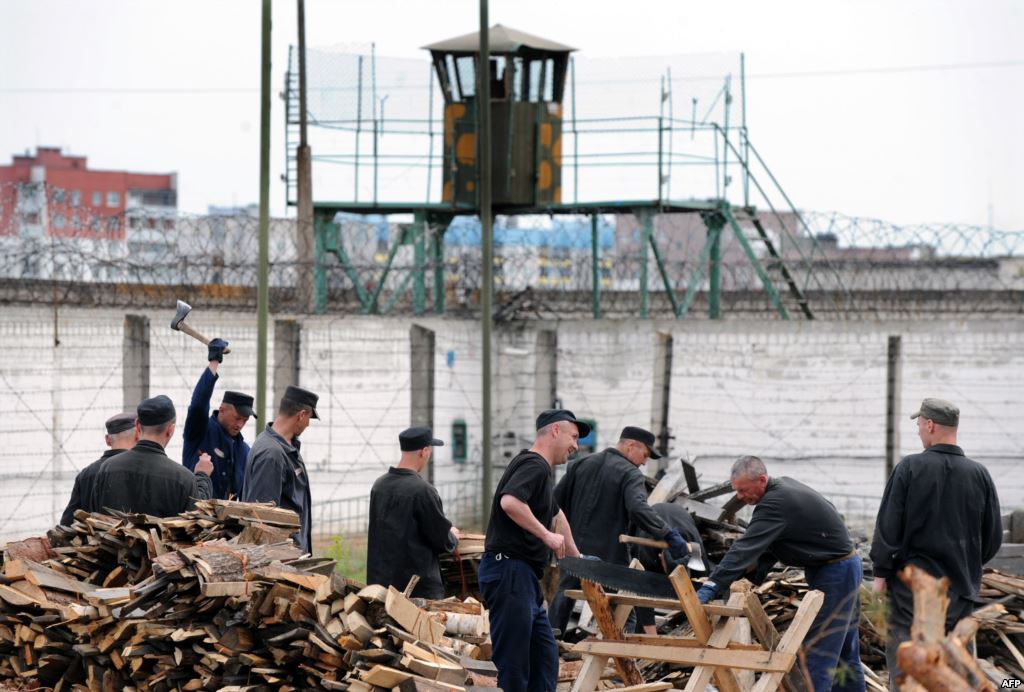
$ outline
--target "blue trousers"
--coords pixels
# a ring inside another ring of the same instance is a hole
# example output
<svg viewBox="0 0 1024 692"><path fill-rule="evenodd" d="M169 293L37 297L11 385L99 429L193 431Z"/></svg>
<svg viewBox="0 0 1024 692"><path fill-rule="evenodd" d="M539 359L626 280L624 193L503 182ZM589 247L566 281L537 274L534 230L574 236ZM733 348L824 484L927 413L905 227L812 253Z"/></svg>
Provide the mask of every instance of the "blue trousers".
<svg viewBox="0 0 1024 692"><path fill-rule="evenodd" d="M863 692L865 688L859 648L860 588L863 576L861 560L858 554L840 562L804 569L809 587L824 592L824 602L805 639L806 661L814 692Z"/></svg>
<svg viewBox="0 0 1024 692"><path fill-rule="evenodd" d="M558 680L559 664L558 650L544 606L540 583L529 564L523 561L485 552L479 567L478 580L484 603L489 612L492 647L492 659L497 669L498 685L506 692L555 692Z"/></svg>

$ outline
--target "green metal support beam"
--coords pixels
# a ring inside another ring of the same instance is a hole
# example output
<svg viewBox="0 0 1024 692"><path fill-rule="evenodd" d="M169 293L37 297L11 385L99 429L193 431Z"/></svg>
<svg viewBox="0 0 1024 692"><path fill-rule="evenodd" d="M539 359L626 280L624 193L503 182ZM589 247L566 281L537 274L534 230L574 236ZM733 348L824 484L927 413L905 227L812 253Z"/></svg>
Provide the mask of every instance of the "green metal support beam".
<svg viewBox="0 0 1024 692"><path fill-rule="evenodd" d="M434 312L441 316L445 310L445 278L444 237L448 221L444 226L436 225L431 235L432 241L431 245L434 287Z"/></svg>
<svg viewBox="0 0 1024 692"><path fill-rule="evenodd" d="M651 209L643 208L638 211L643 228L639 254L640 266L640 291L641 295L640 318L647 318L649 314L648 266L648 248L653 237L653 215Z"/></svg>
<svg viewBox="0 0 1024 692"><path fill-rule="evenodd" d="M326 270L324 260L326 252L325 243L325 220L319 215L314 218L314 240L315 244L314 267L314 310L317 315L326 313L327 295L327 287Z"/></svg>
<svg viewBox="0 0 1024 692"><path fill-rule="evenodd" d="M377 282L372 295L368 301L363 302L363 314L372 314L376 311L379 298L391 269L395 255L405 239L405 229L400 229L393 240L380 277Z"/></svg>
<svg viewBox="0 0 1024 692"><path fill-rule="evenodd" d="M725 220L721 213L705 214L704 220L708 230L709 254L709 268L708 272L709 280L708 311L709 319L721 319L721 232L724 226Z"/></svg>
<svg viewBox="0 0 1024 692"><path fill-rule="evenodd" d="M338 224L318 217L316 224L316 243L317 255L316 259L317 273L317 306L320 314L326 311L327 291L326 271L324 261L327 253L334 254L338 259L342 267L352 284L364 313L366 312L370 303L370 297L364 288L357 272L344 248L340 235L340 228Z"/></svg>
<svg viewBox="0 0 1024 692"><path fill-rule="evenodd" d="M595 320L601 318L601 309L600 256L600 251L598 229L598 216L594 213L591 217L591 238L592 260L592 315Z"/></svg>
<svg viewBox="0 0 1024 692"><path fill-rule="evenodd" d="M654 256L664 286L672 305L673 312L678 318L680 310L680 306L667 271L654 238L650 236L650 246Z"/></svg>
<svg viewBox="0 0 1024 692"><path fill-rule="evenodd" d="M426 285L426 233L427 229L426 216L423 212L415 214L414 231L414 261L413 308L415 316L422 316L425 311Z"/></svg>
<svg viewBox="0 0 1024 692"><path fill-rule="evenodd" d="M685 318L696 294L697 287L703 275L703 266L708 262L712 245L717 242L722 230L722 226L714 227L708 226L708 234L701 252L687 285L687 289L677 315L680 319Z"/></svg>
<svg viewBox="0 0 1024 692"><path fill-rule="evenodd" d="M783 319L790 319L789 314L782 302L778 292L767 275L760 261L736 220L728 206L723 206L722 212L727 220L741 246L759 277L772 305Z"/></svg>

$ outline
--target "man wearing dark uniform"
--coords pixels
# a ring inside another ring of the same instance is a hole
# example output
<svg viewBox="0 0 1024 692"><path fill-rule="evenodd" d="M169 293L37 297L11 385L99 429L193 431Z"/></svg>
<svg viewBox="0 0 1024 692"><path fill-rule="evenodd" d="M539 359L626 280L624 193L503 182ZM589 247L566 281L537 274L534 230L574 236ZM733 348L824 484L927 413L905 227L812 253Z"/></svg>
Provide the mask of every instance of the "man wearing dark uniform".
<svg viewBox="0 0 1024 692"><path fill-rule="evenodd" d="M429 427L412 427L399 434L399 442L402 453L400 463L375 481L370 494L367 569L367 582L404 589L413 575L421 577L412 593L415 598L444 599L438 554L454 551L458 543L459 532L444 515L442 503L436 489L419 475L429 461L434 446L443 446L443 441L434 438Z"/></svg>
<svg viewBox="0 0 1024 692"><path fill-rule="evenodd" d="M901 673L896 656L899 644L909 639L913 613L913 594L897 575L906 565L915 565L937 578L949 579L949 602L945 625L947 632L973 611L979 592L983 565L995 556L1001 545L1003 531L997 491L986 467L966 457L957 443L959 409L948 401L927 397L910 419L915 419L924 451L904 458L895 468L887 483L877 517L870 556L873 561L876 591L888 593L889 609L888 615L889 631L886 654L892 687Z"/></svg>
<svg viewBox="0 0 1024 692"><path fill-rule="evenodd" d="M312 545L310 481L300 451L300 436L310 424L311 419L319 419L316 409L318 394L290 384L281 400L276 418L257 438L250 450L243 487L242 500L248 502L274 502L280 507L294 511L299 515L301 526L293 538L302 550L311 553Z"/></svg>
<svg viewBox="0 0 1024 692"><path fill-rule="evenodd" d="M563 464L578 448L578 439L590 433L590 426L577 420L572 412L564 409L542 411L537 420L537 437L530 449L521 451L507 467L496 488L485 540L485 551L478 570L478 580L490 620L493 661L497 669L498 686L506 692L554 692L557 684L559 665L558 649L545 609L539 580L552 552L558 558L579 556L568 522L554 500L552 470L555 465Z"/></svg>
<svg viewBox="0 0 1024 692"><path fill-rule="evenodd" d="M208 456L200 460L193 473L169 459L164 450L175 432L176 414L172 401L164 394L140 402L137 411L137 422L140 440L132 449L115 456L102 465L96 475L92 505L98 512L108 508L126 512L147 514L162 517L172 516L195 508L195 499L209 499L212 492L210 476L213 467Z"/></svg>
<svg viewBox="0 0 1024 692"><path fill-rule="evenodd" d="M699 545L703 568L701 574L707 574L711 568L699 531L693 518L685 508L673 503L656 503L650 507L667 526L678 531L686 543ZM669 574L678 566L683 566L689 574L688 560L675 558L669 551L643 546L632 546L632 553L640 562L646 571ZM650 634L656 634L654 609L637 607L637 630ZM635 525L631 533L639 538L658 538Z"/></svg>
<svg viewBox="0 0 1024 692"><path fill-rule="evenodd" d="M644 476L638 468L649 459L659 459L662 455L654 448L655 438L651 432L638 427L625 426L616 445L571 463L555 489L555 500L569 521L576 544L582 553L616 564L625 565L629 564L629 547L619 541L619 536L628 532L630 525L638 526L656 538L669 542L671 554L682 560L688 555L688 547L679 532L667 525L649 506ZM549 611L552 627L565 631L574 603L563 595L566 590L580 588L579 578L563 573Z"/></svg>
<svg viewBox="0 0 1024 692"><path fill-rule="evenodd" d="M843 520L832 504L811 488L789 477L768 478L765 466L757 457L743 456L732 467L731 482L739 500L756 507L745 534L735 542L697 595L704 604L725 591L754 564L763 575L776 561L803 568L809 587L824 592L824 601L805 639L809 646L806 657L807 667L815 692L835 690L864 692L865 686L859 651L860 588L863 576L861 562Z"/></svg>
<svg viewBox="0 0 1024 692"><path fill-rule="evenodd" d="M89 512L95 511L91 503L95 477L101 465L108 459L132 448L138 440L138 431L136 427L136 414L122 413L111 417L105 423L105 442L109 448L104 452L100 458L84 468L76 476L70 500L61 517L60 524L69 527L74 520L74 513L79 509Z"/></svg>
<svg viewBox="0 0 1024 692"><path fill-rule="evenodd" d="M226 391L218 410L210 412L210 404L215 384L219 378L218 367L223 361L224 351L229 342L217 338L210 341L208 348L208 366L203 372L193 392L184 426L183 464L190 470L194 469L202 453L210 454L214 465L213 481L213 497L221 499L241 495L249 446L243 438L241 431L251 416L256 417L253 411L253 397L236 391Z"/></svg>

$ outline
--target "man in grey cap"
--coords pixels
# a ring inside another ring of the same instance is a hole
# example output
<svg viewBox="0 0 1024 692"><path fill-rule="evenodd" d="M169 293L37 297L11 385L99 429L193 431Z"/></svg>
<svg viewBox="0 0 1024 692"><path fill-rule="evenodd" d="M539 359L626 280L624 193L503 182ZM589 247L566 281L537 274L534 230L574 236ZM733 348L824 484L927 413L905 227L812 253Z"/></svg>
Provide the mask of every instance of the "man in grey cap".
<svg viewBox="0 0 1024 692"><path fill-rule="evenodd" d="M299 515L301 526L293 538L303 551L312 551L310 482L300 451L301 444L299 437L308 427L312 419L319 419L317 412L318 395L310 391L290 384L281 399L275 419L255 440L249 454L243 487L242 500L248 502L274 502L277 506L294 511Z"/></svg>
<svg viewBox="0 0 1024 692"><path fill-rule="evenodd" d="M625 426L616 445L573 462L555 488L555 500L564 512L579 550L583 553L615 564L626 565L630 562L628 546L619 542L619 535L628 533L632 524L654 537L668 542L671 556L681 561L690 553L687 544L677 529L669 526L648 504L645 480L639 468L649 459L659 459L662 455L654 448L655 436L644 428ZM563 595L565 590L580 588L579 579L566 574L561 577L557 593L550 606L549 615L553 627L565 631L574 603Z"/></svg>
<svg viewBox="0 0 1024 692"><path fill-rule="evenodd" d="M92 497L92 505L98 512L107 508L134 513L143 513L161 517L172 516L194 508L196 499L207 499L211 497L212 487L210 476L213 466L207 454L197 463L193 473L168 458L164 450L175 432L176 412L172 401L164 394L140 402L137 411L137 425L140 439L131 450L121 453L106 461L97 472Z"/></svg>
<svg viewBox="0 0 1024 692"><path fill-rule="evenodd" d="M972 612L980 587L982 568L998 551L1002 538L1000 506L995 486L986 468L967 457L957 443L959 408L943 399L926 398L914 415L924 452L903 457L888 480L878 513L870 556L874 566L874 590L888 593L889 611L888 615L889 631L886 654L892 685L901 674L895 655L900 643L909 640L913 611L913 595L896 575L906 565L915 565L935 577L946 577L949 581L949 603L945 625L947 632L961 619Z"/></svg>
<svg viewBox="0 0 1024 692"><path fill-rule="evenodd" d="M60 524L64 526L70 526L74 519L74 513L80 509L89 512L95 511L90 501L95 477L102 463L113 456L132 448L138 440L138 431L136 425L136 413L119 413L107 419L105 426L106 433L104 438L108 448L101 457L84 468L76 476L70 500L61 517Z"/></svg>
<svg viewBox="0 0 1024 692"><path fill-rule="evenodd" d="M441 599L445 596L438 557L442 553L452 552L458 546L459 532L446 517L437 490L419 475L430 459L434 446L443 446L443 441L435 438L429 427L412 427L399 434L401 462L376 480L370 493L367 569L367 582L404 589L414 574L420 578L412 593L413 597Z"/></svg>

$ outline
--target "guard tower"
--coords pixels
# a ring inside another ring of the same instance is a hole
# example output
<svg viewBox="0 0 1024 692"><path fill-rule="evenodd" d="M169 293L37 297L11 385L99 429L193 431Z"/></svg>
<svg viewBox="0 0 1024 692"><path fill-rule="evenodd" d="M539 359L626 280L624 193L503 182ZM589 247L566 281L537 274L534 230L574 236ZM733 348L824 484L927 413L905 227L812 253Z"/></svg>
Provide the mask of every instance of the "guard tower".
<svg viewBox="0 0 1024 692"><path fill-rule="evenodd" d="M487 67L491 88L492 157L493 203L496 208L535 207L561 203L562 125L562 105L569 54L574 48L497 24L489 29L490 60ZM429 51L445 102L443 126L444 130L442 203L456 208L473 209L478 208L476 122L478 103L476 96L477 73L480 69L480 33L475 32L424 46Z"/></svg>

